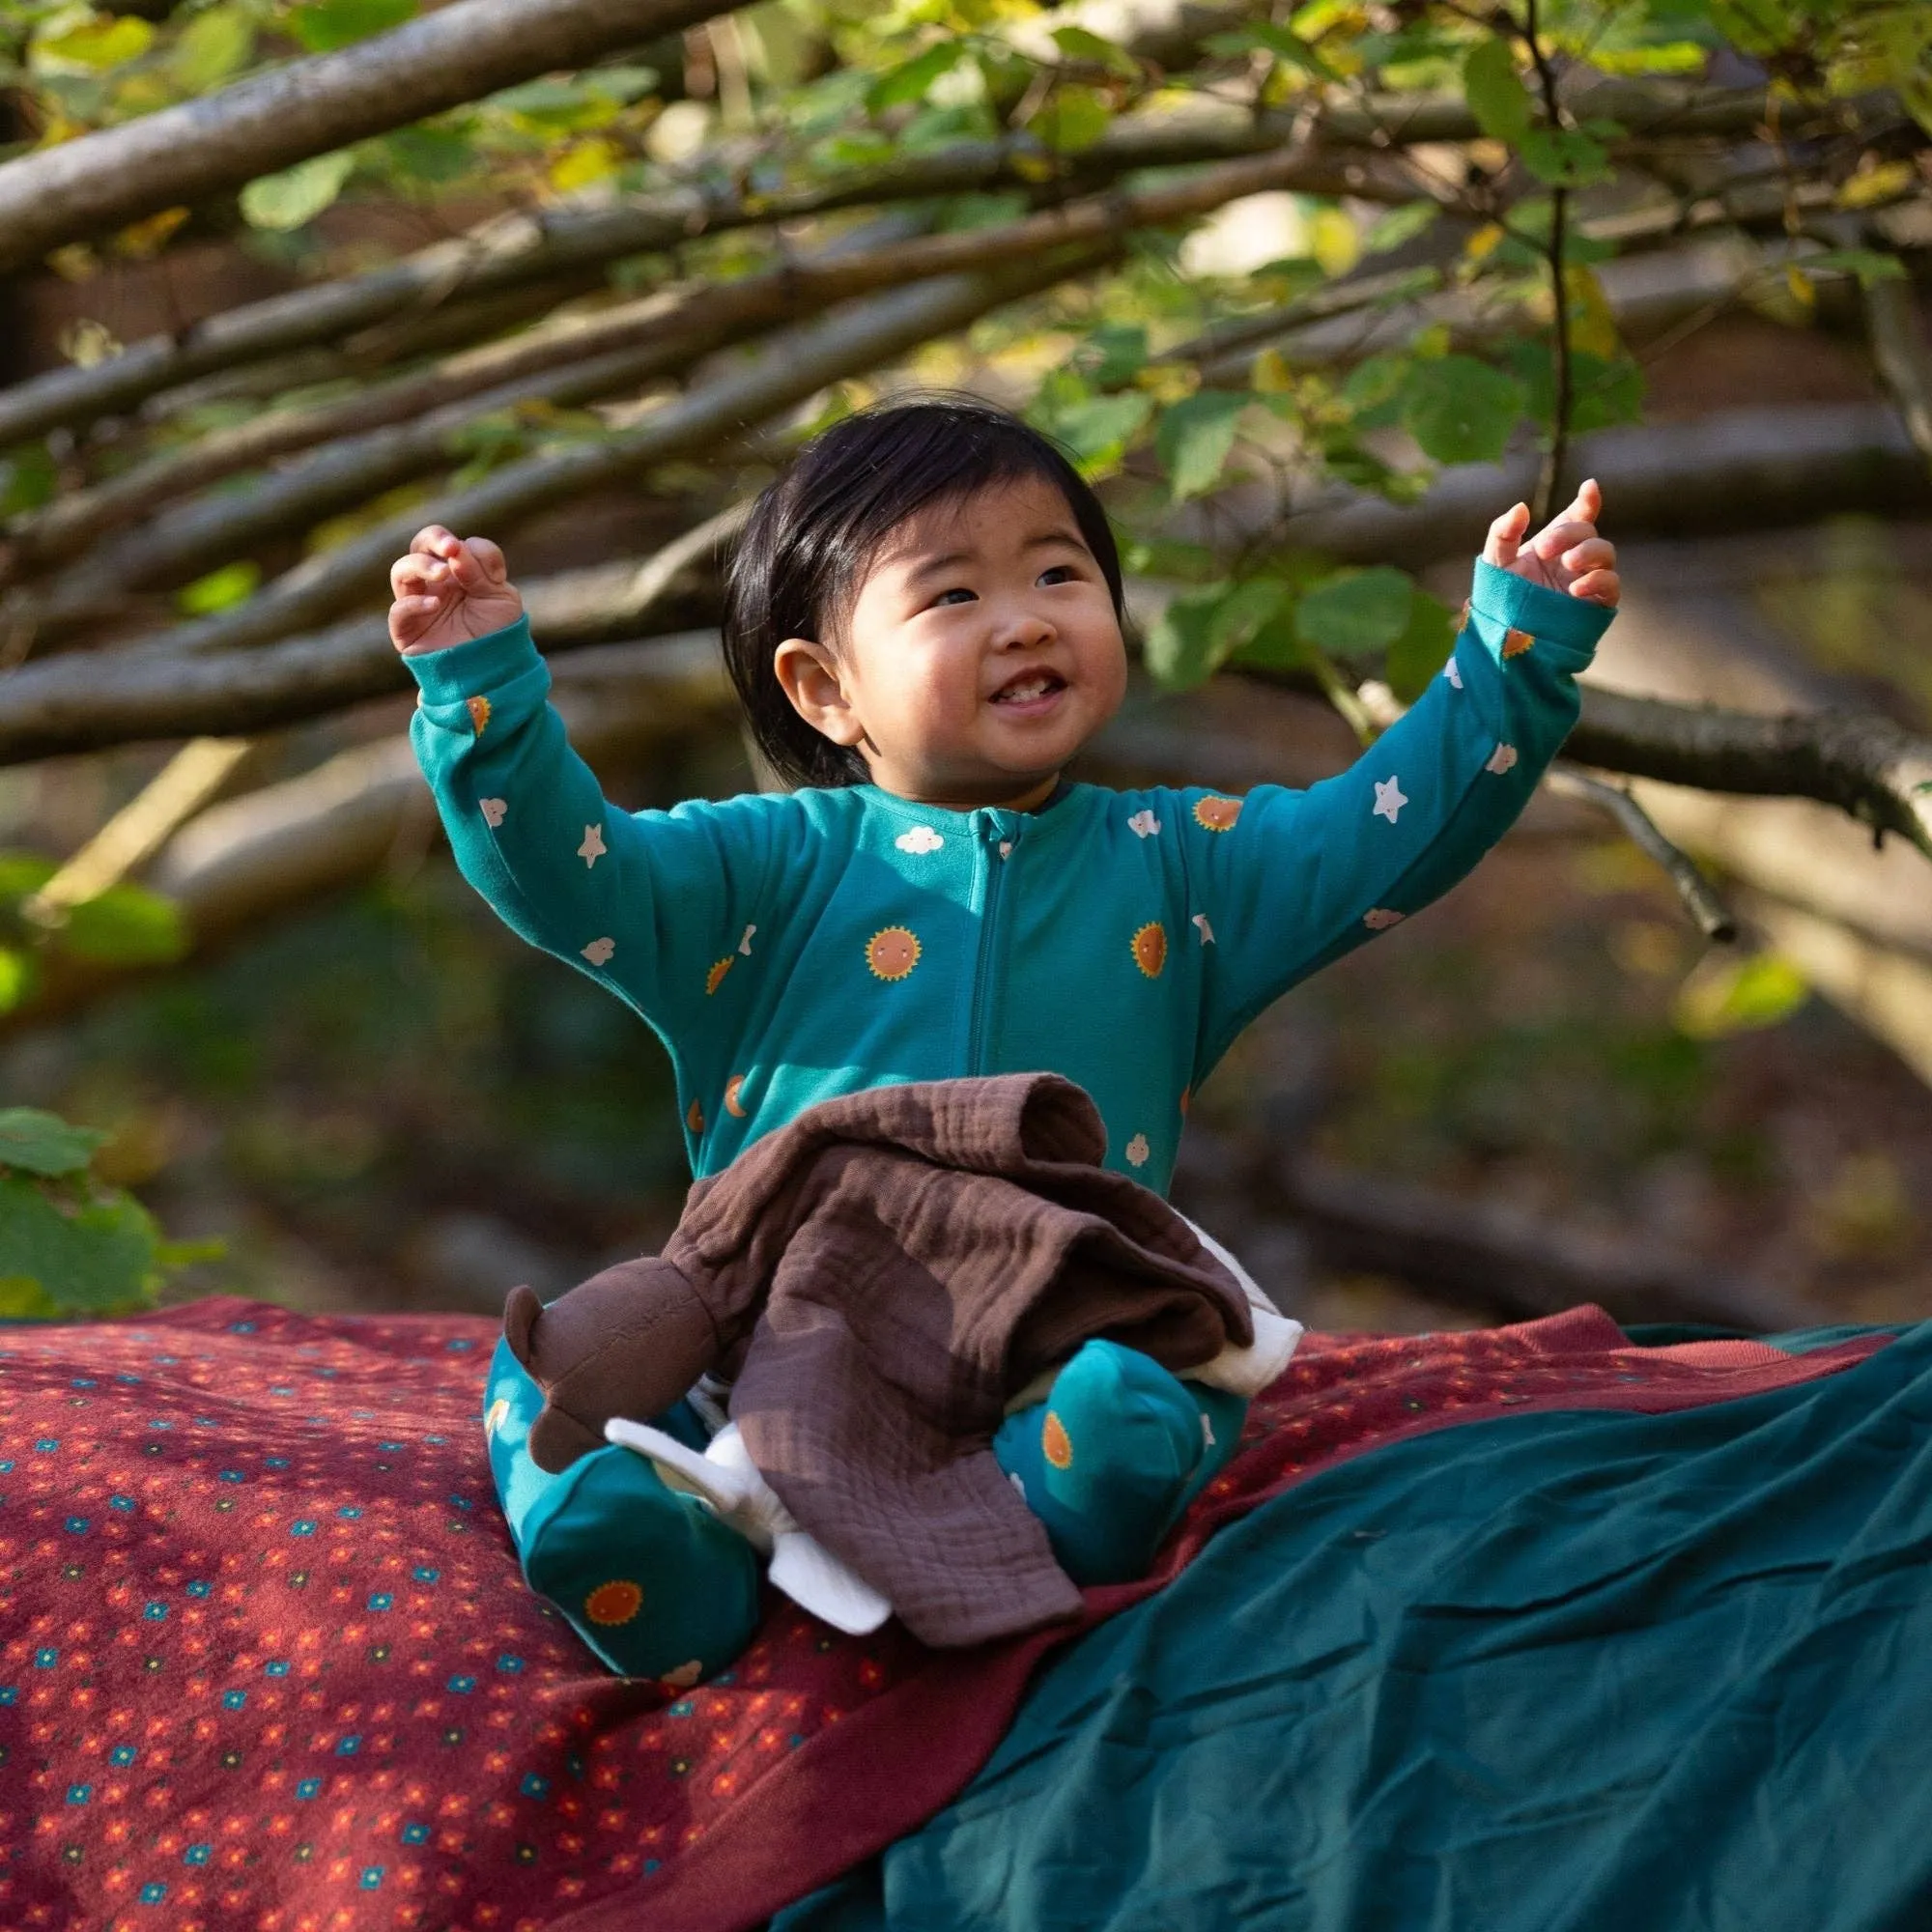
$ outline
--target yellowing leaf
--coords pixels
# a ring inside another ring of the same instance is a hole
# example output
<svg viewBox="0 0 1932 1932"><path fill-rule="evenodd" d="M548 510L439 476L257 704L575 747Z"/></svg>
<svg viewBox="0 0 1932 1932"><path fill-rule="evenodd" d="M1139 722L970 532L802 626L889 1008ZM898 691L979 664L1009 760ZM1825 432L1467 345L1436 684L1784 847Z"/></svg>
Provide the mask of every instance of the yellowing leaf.
<svg viewBox="0 0 1932 1932"><path fill-rule="evenodd" d="M1816 304L1816 288L1811 278L1803 269L1792 263L1785 268L1785 282L1793 298L1807 311Z"/></svg>
<svg viewBox="0 0 1932 1932"><path fill-rule="evenodd" d="M1893 200L1913 188L1918 177L1911 162L1895 161L1871 166L1855 174L1842 185L1835 198L1838 208L1854 210L1874 206Z"/></svg>
<svg viewBox="0 0 1932 1932"><path fill-rule="evenodd" d="M1256 358L1251 378L1253 389L1262 394L1280 394L1292 392L1296 384L1293 371L1278 349L1264 348Z"/></svg>
<svg viewBox="0 0 1932 1932"><path fill-rule="evenodd" d="M1466 241L1463 247L1464 258L1473 263L1480 263L1495 250L1506 238L1507 231L1501 224L1491 222L1477 229Z"/></svg>
<svg viewBox="0 0 1932 1932"><path fill-rule="evenodd" d="M156 30L151 22L132 16L119 18L105 14L34 43L30 54L30 66L39 69L77 68L102 72L142 56L153 43Z"/></svg>
<svg viewBox="0 0 1932 1932"><path fill-rule="evenodd" d="M1361 240L1355 221L1340 208L1324 207L1316 210L1307 219L1308 249L1325 273L1332 277L1342 275L1354 266L1361 253Z"/></svg>
<svg viewBox="0 0 1932 1932"><path fill-rule="evenodd" d="M625 158L623 151L612 142L600 136L576 142L561 155L549 171L550 184L560 192L569 192L610 178L619 170Z"/></svg>
<svg viewBox="0 0 1932 1932"><path fill-rule="evenodd" d="M260 585L261 567L251 559L239 559L221 567L177 591L175 600L178 610L190 616L211 615L243 602Z"/></svg>
<svg viewBox="0 0 1932 1932"><path fill-rule="evenodd" d="M158 253L189 215L190 211L184 206L165 210L121 230L114 238L113 245L116 253L137 260L148 259Z"/></svg>
<svg viewBox="0 0 1932 1932"><path fill-rule="evenodd" d="M1564 277L1569 306L1571 346L1607 361L1617 355L1620 343L1614 316L1596 272L1586 266L1568 265Z"/></svg>
<svg viewBox="0 0 1932 1932"><path fill-rule="evenodd" d="M247 64L254 44L254 24L239 6L217 6L193 16L177 37L168 65L179 87L195 96L213 89Z"/></svg>
<svg viewBox="0 0 1932 1932"><path fill-rule="evenodd" d="M1089 86L1069 85L1057 88L1040 110L1029 124L1029 130L1055 151L1063 154L1077 152L1093 145L1105 131L1112 118L1112 108L1104 96Z"/></svg>
<svg viewBox="0 0 1932 1932"><path fill-rule="evenodd" d="M1792 1015L1808 997L1809 986L1795 964L1774 952L1761 952L1737 961L1712 955L1682 986L1673 1016L1680 1031L1694 1038L1710 1038L1777 1025Z"/></svg>

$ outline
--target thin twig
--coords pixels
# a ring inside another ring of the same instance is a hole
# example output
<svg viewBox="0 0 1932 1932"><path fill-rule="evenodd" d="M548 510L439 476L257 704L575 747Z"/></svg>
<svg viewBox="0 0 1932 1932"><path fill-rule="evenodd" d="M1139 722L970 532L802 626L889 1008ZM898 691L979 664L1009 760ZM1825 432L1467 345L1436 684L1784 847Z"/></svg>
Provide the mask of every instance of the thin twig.
<svg viewBox="0 0 1932 1932"><path fill-rule="evenodd" d="M1553 318L1552 341L1553 391L1550 442L1542 467L1532 506L1533 523L1541 526L1555 510L1567 455L1573 406L1573 364L1567 274L1568 188L1558 185L1551 189L1550 217L1545 250L1551 280ZM1566 126L1553 67L1541 44L1538 29L1538 0L1526 0L1526 15L1521 31L1538 77L1548 122L1553 133Z"/></svg>
<svg viewBox="0 0 1932 1932"><path fill-rule="evenodd" d="M1550 768L1544 781L1551 791L1594 805L1612 816L1632 841L1665 871L1690 915L1707 939L1723 944L1734 942L1739 931L1737 921L1691 859L1664 835L1625 787L1610 784L1560 761Z"/></svg>

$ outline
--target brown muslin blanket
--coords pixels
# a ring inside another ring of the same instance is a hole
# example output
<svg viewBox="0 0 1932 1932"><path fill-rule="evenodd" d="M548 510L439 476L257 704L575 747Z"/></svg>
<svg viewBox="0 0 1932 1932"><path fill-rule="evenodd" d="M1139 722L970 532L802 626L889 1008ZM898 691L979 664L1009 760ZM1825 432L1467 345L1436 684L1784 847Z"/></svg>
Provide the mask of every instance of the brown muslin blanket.
<svg viewBox="0 0 1932 1932"><path fill-rule="evenodd" d="M558 1468L601 1442L604 1420L659 1414L714 1364L736 1363L730 1408L752 1458L799 1524L881 1591L915 1634L932 1645L968 1645L1075 1614L1080 1593L1053 1560L1044 1530L1001 1471L988 1445L1009 1397L1094 1336L1122 1342L1179 1372L1254 1339L1243 1292L1165 1200L1104 1167L1105 1131L1090 1096L1062 1077L1040 1073L882 1087L824 1102L748 1149L726 1171L696 1182L664 1255L616 1265L543 1308L526 1289L513 1292L504 1325L512 1349L550 1397L529 1442L540 1464Z"/></svg>

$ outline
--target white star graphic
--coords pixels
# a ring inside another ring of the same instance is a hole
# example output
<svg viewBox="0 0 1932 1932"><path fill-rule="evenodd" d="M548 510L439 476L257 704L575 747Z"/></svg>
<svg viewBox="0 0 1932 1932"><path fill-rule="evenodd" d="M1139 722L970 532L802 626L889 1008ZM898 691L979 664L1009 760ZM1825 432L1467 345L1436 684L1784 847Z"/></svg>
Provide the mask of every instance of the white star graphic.
<svg viewBox="0 0 1932 1932"><path fill-rule="evenodd" d="M583 859L587 867L593 867L596 858L606 855L602 825L595 824L585 825L582 842L577 849L577 855Z"/></svg>
<svg viewBox="0 0 1932 1932"><path fill-rule="evenodd" d="M1401 791L1398 777L1393 776L1386 781L1374 781L1376 800L1371 815L1384 815L1391 825L1396 825L1400 810L1410 802Z"/></svg>
<svg viewBox="0 0 1932 1932"><path fill-rule="evenodd" d="M1215 944L1213 930L1206 914L1192 915L1191 923L1195 924L1199 930L1201 941L1204 945Z"/></svg>
<svg viewBox="0 0 1932 1932"><path fill-rule="evenodd" d="M1495 775L1505 774L1517 764L1519 754L1514 747L1506 743L1499 743L1488 761L1485 770Z"/></svg>
<svg viewBox="0 0 1932 1932"><path fill-rule="evenodd" d="M1454 688L1460 690L1464 689L1459 667L1452 655L1446 666L1444 675Z"/></svg>

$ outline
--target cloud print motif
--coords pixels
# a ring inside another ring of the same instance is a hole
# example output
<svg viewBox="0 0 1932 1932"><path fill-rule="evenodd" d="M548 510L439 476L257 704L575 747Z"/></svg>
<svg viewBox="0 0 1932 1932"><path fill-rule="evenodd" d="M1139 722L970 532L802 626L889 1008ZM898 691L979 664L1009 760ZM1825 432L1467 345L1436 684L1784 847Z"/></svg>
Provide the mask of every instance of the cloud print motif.
<svg viewBox="0 0 1932 1932"><path fill-rule="evenodd" d="M921 855L932 853L942 848L945 842L944 838L927 825L918 825L897 837L894 842L897 848L910 854Z"/></svg>
<svg viewBox="0 0 1932 1932"><path fill-rule="evenodd" d="M1160 832L1160 824L1158 818L1151 809L1144 809L1127 819L1128 827L1140 838L1145 838L1155 836Z"/></svg>
<svg viewBox="0 0 1932 1932"><path fill-rule="evenodd" d="M601 967L607 964L615 952L615 939L606 936L594 940L581 950L581 955L594 966Z"/></svg>
<svg viewBox="0 0 1932 1932"><path fill-rule="evenodd" d="M479 800L479 809L486 823L495 830L503 823L507 810L507 802L500 798L492 797Z"/></svg>

